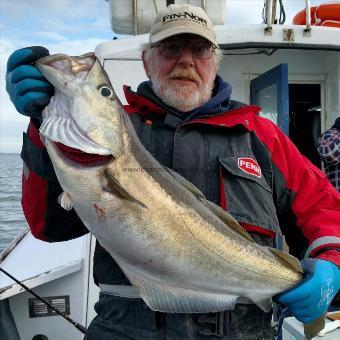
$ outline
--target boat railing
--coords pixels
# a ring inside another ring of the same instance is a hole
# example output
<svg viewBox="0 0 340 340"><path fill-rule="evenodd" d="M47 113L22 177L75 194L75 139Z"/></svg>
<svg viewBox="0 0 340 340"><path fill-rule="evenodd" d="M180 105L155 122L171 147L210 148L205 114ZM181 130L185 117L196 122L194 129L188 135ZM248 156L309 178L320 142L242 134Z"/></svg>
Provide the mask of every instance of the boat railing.
<svg viewBox="0 0 340 340"><path fill-rule="evenodd" d="M265 22L267 26L265 28L265 34L268 35L272 35L272 26L275 22L276 10L276 4L277 0L266 0L265 3ZM310 36L311 34L311 11L310 0L306 0L305 3L306 22L306 26L303 32L304 36Z"/></svg>

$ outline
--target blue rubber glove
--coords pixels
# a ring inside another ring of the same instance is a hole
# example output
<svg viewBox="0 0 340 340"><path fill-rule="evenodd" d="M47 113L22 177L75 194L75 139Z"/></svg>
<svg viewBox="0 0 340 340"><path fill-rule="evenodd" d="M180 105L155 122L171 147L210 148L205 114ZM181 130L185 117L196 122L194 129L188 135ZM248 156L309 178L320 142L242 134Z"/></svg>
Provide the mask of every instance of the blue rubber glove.
<svg viewBox="0 0 340 340"><path fill-rule="evenodd" d="M54 92L54 88L34 65L35 61L42 57L49 55L49 52L46 48L38 46L34 46L17 50L10 56L7 63L6 84L6 89L17 111L24 115L32 117L41 117L41 113L45 106L49 103L50 99Z"/></svg>
<svg viewBox="0 0 340 340"><path fill-rule="evenodd" d="M340 289L340 270L336 265L329 261L313 259L306 259L301 262L304 273L304 279L295 287L286 292L279 294L275 299L282 304L287 305L289 310L295 318L304 323L310 323L325 313L334 297Z"/></svg>

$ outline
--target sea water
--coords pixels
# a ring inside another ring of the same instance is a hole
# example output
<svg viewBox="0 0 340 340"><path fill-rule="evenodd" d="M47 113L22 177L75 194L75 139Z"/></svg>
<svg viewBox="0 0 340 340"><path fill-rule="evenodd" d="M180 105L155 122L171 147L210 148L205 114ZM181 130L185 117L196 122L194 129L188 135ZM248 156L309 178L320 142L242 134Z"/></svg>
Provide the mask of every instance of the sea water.
<svg viewBox="0 0 340 340"><path fill-rule="evenodd" d="M26 221L22 211L21 202L21 185L22 165L22 161L19 154L0 153L0 253L9 245L11 241L27 227Z"/></svg>

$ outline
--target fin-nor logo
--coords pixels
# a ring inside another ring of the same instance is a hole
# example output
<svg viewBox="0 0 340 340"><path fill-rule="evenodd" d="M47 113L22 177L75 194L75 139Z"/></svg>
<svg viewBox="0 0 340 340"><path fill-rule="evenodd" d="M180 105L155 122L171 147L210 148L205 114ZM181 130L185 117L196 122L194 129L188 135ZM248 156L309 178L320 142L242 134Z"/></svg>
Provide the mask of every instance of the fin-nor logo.
<svg viewBox="0 0 340 340"><path fill-rule="evenodd" d="M238 158L238 167L243 171L251 175L261 178L261 169L257 162L253 159L251 158Z"/></svg>
<svg viewBox="0 0 340 340"><path fill-rule="evenodd" d="M188 12L183 12L181 13L173 14L164 16L163 19L163 24L166 23L179 20L190 20L195 22L199 24L203 24L203 25L207 26L207 21L204 19L192 13Z"/></svg>

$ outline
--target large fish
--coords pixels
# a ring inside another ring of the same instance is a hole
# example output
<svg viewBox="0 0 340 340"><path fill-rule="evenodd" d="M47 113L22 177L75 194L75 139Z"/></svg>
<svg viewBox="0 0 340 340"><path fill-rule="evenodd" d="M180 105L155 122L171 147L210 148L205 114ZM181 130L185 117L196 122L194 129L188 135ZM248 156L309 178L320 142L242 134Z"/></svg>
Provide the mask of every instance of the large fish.
<svg viewBox="0 0 340 340"><path fill-rule="evenodd" d="M166 312L191 313L215 312L234 308L236 302L253 302L266 311L270 310L273 296L296 285L303 278L299 261L283 252L256 244L245 230L223 209L207 200L199 190L181 176L157 162L144 147L139 140L129 118L115 94L108 77L93 52L77 57L58 54L39 59L36 66L55 87L55 94L43 112L43 121L40 132L54 167L57 177L64 192L59 200L65 209L74 208L86 226L113 257L141 297L151 309ZM102 155L101 159L85 164L72 160L68 155L69 148L77 149L84 153ZM308 337L315 334L323 326L319 324L309 329Z"/></svg>

